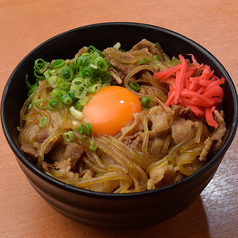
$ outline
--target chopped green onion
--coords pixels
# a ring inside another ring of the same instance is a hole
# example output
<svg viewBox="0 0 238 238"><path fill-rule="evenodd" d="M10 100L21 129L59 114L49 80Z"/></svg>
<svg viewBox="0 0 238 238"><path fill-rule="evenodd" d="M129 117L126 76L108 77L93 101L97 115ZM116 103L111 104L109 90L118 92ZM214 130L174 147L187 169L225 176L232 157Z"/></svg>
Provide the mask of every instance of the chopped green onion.
<svg viewBox="0 0 238 238"><path fill-rule="evenodd" d="M40 59L35 60L34 65L34 70L38 73L43 74L48 67L48 63L43 60L44 59L38 58Z"/></svg>
<svg viewBox="0 0 238 238"><path fill-rule="evenodd" d="M144 108L148 108L149 107L151 102L151 98L147 97L143 97L141 100L142 107Z"/></svg>
<svg viewBox="0 0 238 238"><path fill-rule="evenodd" d="M45 79L44 75L43 75L36 71L34 71L34 75L37 81L37 82L41 81Z"/></svg>
<svg viewBox="0 0 238 238"><path fill-rule="evenodd" d="M75 105L75 107L77 110L82 112L84 108L83 104L82 106L78 101Z"/></svg>
<svg viewBox="0 0 238 238"><path fill-rule="evenodd" d="M151 61L145 58L143 59L142 59L139 61L137 63L138 66L142 64L146 64L145 63L147 64L151 62Z"/></svg>
<svg viewBox="0 0 238 238"><path fill-rule="evenodd" d="M52 111L57 110L59 107L59 102L55 99L52 100L48 103L47 108Z"/></svg>
<svg viewBox="0 0 238 238"><path fill-rule="evenodd" d="M140 91L140 85L137 83L133 81L129 83L130 88L135 91L138 92Z"/></svg>
<svg viewBox="0 0 238 238"><path fill-rule="evenodd" d="M96 151L97 147L94 145L90 144L89 149L93 151Z"/></svg>
<svg viewBox="0 0 238 238"><path fill-rule="evenodd" d="M97 66L93 64L90 64L90 68L91 66L92 68L97 69Z"/></svg>
<svg viewBox="0 0 238 238"><path fill-rule="evenodd" d="M78 127L77 126L76 130L79 134L84 135L88 134L87 133L87 127L84 125L82 125Z"/></svg>
<svg viewBox="0 0 238 238"><path fill-rule="evenodd" d="M108 68L108 66L104 58L103 57L100 57L96 58L94 63L98 69L102 71L106 71Z"/></svg>
<svg viewBox="0 0 238 238"><path fill-rule="evenodd" d="M81 125L81 123L77 121L72 121L72 124L76 127Z"/></svg>
<svg viewBox="0 0 238 238"><path fill-rule="evenodd" d="M82 99L86 97L88 90L89 89L85 86L83 87L82 88L81 86L80 91L75 91L75 96L81 100Z"/></svg>
<svg viewBox="0 0 238 238"><path fill-rule="evenodd" d="M92 87L92 93L98 92L101 88L103 86L100 84L94 84Z"/></svg>
<svg viewBox="0 0 238 238"><path fill-rule="evenodd" d="M102 84L102 81L100 77L98 77L94 78L95 85L96 84Z"/></svg>
<svg viewBox="0 0 238 238"><path fill-rule="evenodd" d="M75 95L75 91L74 90L70 90L69 92L68 90L68 94L74 102L75 98L76 99Z"/></svg>
<svg viewBox="0 0 238 238"><path fill-rule="evenodd" d="M61 101L61 97L64 95L67 95L66 91L65 91L62 89L57 88L55 89L51 92L51 94L53 98L54 99L56 99L59 103Z"/></svg>
<svg viewBox="0 0 238 238"><path fill-rule="evenodd" d="M76 128L77 132L82 135L92 135L93 132L92 127L90 123L87 123L83 124L80 126Z"/></svg>
<svg viewBox="0 0 238 238"><path fill-rule="evenodd" d="M76 61L77 61L77 58L75 59L69 63L69 67L74 70L77 70L79 66L78 65Z"/></svg>
<svg viewBox="0 0 238 238"><path fill-rule="evenodd" d="M86 95L85 97L81 97L79 101L80 104L83 105L87 103L88 103L89 99Z"/></svg>
<svg viewBox="0 0 238 238"><path fill-rule="evenodd" d="M66 65L65 61L62 59L58 59L54 61L51 63L52 68L55 69L59 69Z"/></svg>
<svg viewBox="0 0 238 238"><path fill-rule="evenodd" d="M61 77L56 77L56 80L55 81L58 87L62 89L67 89L69 84L70 83L65 82L64 79L60 78Z"/></svg>
<svg viewBox="0 0 238 238"><path fill-rule="evenodd" d="M164 58L165 54L161 46L157 41L155 44L155 46L159 51L161 54L161 56L159 56L157 55L158 60L163 61L164 61ZM166 57L167 59L167 56Z"/></svg>
<svg viewBox="0 0 238 238"><path fill-rule="evenodd" d="M81 120L84 116L84 114L76 109L76 108L72 106L70 109L70 111L73 117L74 117L79 120Z"/></svg>
<svg viewBox="0 0 238 238"><path fill-rule="evenodd" d="M39 124L39 127L44 128L46 126L48 118L46 117L42 117L42 118Z"/></svg>
<svg viewBox="0 0 238 238"><path fill-rule="evenodd" d="M80 57L86 57L90 56L90 53L88 52L83 53Z"/></svg>
<svg viewBox="0 0 238 238"><path fill-rule="evenodd" d="M79 64L77 65L83 67L89 64L90 58L90 54L88 53L84 53L77 59L76 63Z"/></svg>
<svg viewBox="0 0 238 238"><path fill-rule="evenodd" d="M91 44L88 48L90 53L92 53L96 52L101 56L102 56L102 52L96 48L92 45Z"/></svg>
<svg viewBox="0 0 238 238"><path fill-rule="evenodd" d="M92 140L91 138L89 149L94 150L92 151L96 151L97 147L94 145L95 141L94 137L92 135Z"/></svg>
<svg viewBox="0 0 238 238"><path fill-rule="evenodd" d="M87 128L87 134L90 135L93 133L92 127L90 123L86 123L85 125Z"/></svg>
<svg viewBox="0 0 238 238"><path fill-rule="evenodd" d="M121 45L121 44L122 43L118 42L112 47L118 50L120 49Z"/></svg>
<svg viewBox="0 0 238 238"><path fill-rule="evenodd" d="M28 106L28 108L29 110L33 108L33 104L31 102Z"/></svg>
<svg viewBox="0 0 238 238"><path fill-rule="evenodd" d="M26 74L25 79L26 84L28 89L29 90L27 94L28 94L29 97L35 90L38 86L37 82L36 84L35 82L32 86L30 83L28 78L28 74Z"/></svg>
<svg viewBox="0 0 238 238"><path fill-rule="evenodd" d="M47 99L39 99L35 101L34 104L37 108L42 109L47 109L47 104L48 106L49 100Z"/></svg>
<svg viewBox="0 0 238 238"><path fill-rule="evenodd" d="M73 78L73 70L69 67L64 67L63 69L62 67L61 73L61 77L66 81L71 81Z"/></svg>
<svg viewBox="0 0 238 238"><path fill-rule="evenodd" d="M95 83L93 79L92 78L89 78L85 79L85 85L88 87L93 86Z"/></svg>
<svg viewBox="0 0 238 238"><path fill-rule="evenodd" d="M84 79L82 78L76 77L78 78L75 78L72 80L70 90L77 91L79 91L84 85Z"/></svg>
<svg viewBox="0 0 238 238"><path fill-rule="evenodd" d="M88 88L88 92L86 93L91 94L92 94L92 86L91 86L89 87Z"/></svg>
<svg viewBox="0 0 238 238"><path fill-rule="evenodd" d="M44 74L45 78L47 79L52 76L57 76L57 71L55 69L51 70L49 69L45 71Z"/></svg>
<svg viewBox="0 0 238 238"><path fill-rule="evenodd" d="M66 132L62 135L64 140L68 142L70 142L74 140L74 133L71 131L67 131L69 132Z"/></svg>
<svg viewBox="0 0 238 238"><path fill-rule="evenodd" d="M73 101L71 97L70 96L66 94L67 95L63 95L61 98L61 102L66 105L71 105Z"/></svg>
<svg viewBox="0 0 238 238"><path fill-rule="evenodd" d="M46 79L48 83L52 88L56 88L57 87L57 83L56 82L57 76L51 76Z"/></svg>
<svg viewBox="0 0 238 238"><path fill-rule="evenodd" d="M34 83L31 88L28 92L28 96L29 96L35 91L38 86L38 84L36 83Z"/></svg>
<svg viewBox="0 0 238 238"><path fill-rule="evenodd" d="M111 81L111 75L109 71L103 71L100 75L100 77L103 83L110 83Z"/></svg>
<svg viewBox="0 0 238 238"><path fill-rule="evenodd" d="M153 57L158 60L159 60L159 57L156 55L153 56Z"/></svg>
<svg viewBox="0 0 238 238"><path fill-rule="evenodd" d="M170 62L171 65L177 65L175 64L179 63L179 59L178 59L175 57L174 56Z"/></svg>
<svg viewBox="0 0 238 238"><path fill-rule="evenodd" d="M79 75L83 67L78 65L77 64L77 68L75 70L75 74L78 75Z"/></svg>
<svg viewBox="0 0 238 238"><path fill-rule="evenodd" d="M26 84L28 89L31 89L32 87L32 86L29 81L28 76L28 74L26 74L25 79Z"/></svg>
<svg viewBox="0 0 238 238"><path fill-rule="evenodd" d="M81 72L83 77L86 78L93 78L95 69L89 66L85 66L82 70Z"/></svg>

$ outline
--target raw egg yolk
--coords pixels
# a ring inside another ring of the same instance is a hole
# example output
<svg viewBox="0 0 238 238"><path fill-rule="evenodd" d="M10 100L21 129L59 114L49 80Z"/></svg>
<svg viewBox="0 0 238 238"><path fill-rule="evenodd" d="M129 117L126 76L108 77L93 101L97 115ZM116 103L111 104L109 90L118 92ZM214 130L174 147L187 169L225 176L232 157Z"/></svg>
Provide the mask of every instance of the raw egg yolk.
<svg viewBox="0 0 238 238"><path fill-rule="evenodd" d="M133 117L134 113L142 111L141 103L139 99L134 93L127 89L123 87L117 86L108 86L101 89L93 95L92 99L86 104L85 103L83 111L84 117L84 121L91 124L93 131L93 135L95 136L99 134L102 135L115 135L120 132L121 128L125 126Z"/></svg>

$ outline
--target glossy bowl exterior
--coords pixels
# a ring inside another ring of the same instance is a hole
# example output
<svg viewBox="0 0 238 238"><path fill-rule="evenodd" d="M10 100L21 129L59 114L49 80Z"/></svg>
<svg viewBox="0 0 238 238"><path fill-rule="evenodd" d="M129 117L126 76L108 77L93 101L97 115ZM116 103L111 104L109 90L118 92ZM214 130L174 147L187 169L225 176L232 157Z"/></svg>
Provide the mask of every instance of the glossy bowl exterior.
<svg viewBox="0 0 238 238"><path fill-rule="evenodd" d="M181 35L163 28L149 25L134 23L102 23L78 28L61 34L43 43L27 55L19 64L11 75L7 83L2 97L1 112L2 124L5 135L10 146L14 153L21 168L32 185L39 194L44 198L47 203L60 213L69 218L78 222L88 225L107 228L127 228L138 227L155 224L163 221L177 214L187 207L202 191L213 177L224 155L231 143L235 135L237 126L237 94L233 83L230 77L218 60L205 49L193 41ZM164 50L170 57L182 53L183 55L191 53L195 55L198 61L209 65L214 69L217 76L223 76L227 79L223 87L225 95L223 102L223 109L226 115L227 131L221 147L214 156L209 158L206 165L199 171L187 178L175 184L159 189L139 193L129 194L109 194L94 192L76 188L65 184L54 179L39 170L31 163L20 149L17 128L19 121L19 113L23 104L26 99L27 91L25 84L25 75L28 74L30 79L32 75L32 70L35 59L42 58L47 61L58 58L73 58L75 54L81 47L86 46L93 45L101 50L120 42L123 49L128 50L143 38L145 38L153 42L159 42ZM14 110L6 110L9 108L14 108Z"/></svg>

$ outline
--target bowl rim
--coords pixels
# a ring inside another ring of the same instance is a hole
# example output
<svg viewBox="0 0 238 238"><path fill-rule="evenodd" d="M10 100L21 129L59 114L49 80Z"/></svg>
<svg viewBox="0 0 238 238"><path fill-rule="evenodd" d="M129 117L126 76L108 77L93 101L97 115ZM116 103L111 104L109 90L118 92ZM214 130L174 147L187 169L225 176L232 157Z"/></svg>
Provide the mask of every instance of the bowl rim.
<svg viewBox="0 0 238 238"><path fill-rule="evenodd" d="M156 193L165 191L174 187L178 187L183 185L187 183L191 180L196 178L211 168L214 164L218 163L222 158L232 142L235 136L237 128L238 118L238 102L236 89L234 84L230 76L222 64L218 60L215 56L202 46L193 40L181 34L171 30L161 27L154 25L144 23L130 22L105 22L87 25L86 25L69 30L56 35L43 42L36 47L32 50L20 61L11 74L5 85L2 95L1 106L1 119L3 131L10 147L14 153L17 158L32 172L47 182L64 190L74 193L89 196L94 196L98 197L119 199L122 198L130 198L140 196L147 196ZM198 47L200 51L218 64L221 69L226 80L231 90L234 101L234 112L233 121L230 132L224 145L202 168L193 174L174 184L168 185L164 187L142 192L117 194L98 192L75 187L64 183L48 175L43 172L30 162L30 161L18 147L13 140L7 127L7 124L4 112L5 112L6 108L5 104L8 90L12 82L14 76L28 58L43 46L65 35L81 30L85 28L90 28L107 26L111 26L113 25L117 25L148 28L161 31L174 36L193 45L193 46Z"/></svg>

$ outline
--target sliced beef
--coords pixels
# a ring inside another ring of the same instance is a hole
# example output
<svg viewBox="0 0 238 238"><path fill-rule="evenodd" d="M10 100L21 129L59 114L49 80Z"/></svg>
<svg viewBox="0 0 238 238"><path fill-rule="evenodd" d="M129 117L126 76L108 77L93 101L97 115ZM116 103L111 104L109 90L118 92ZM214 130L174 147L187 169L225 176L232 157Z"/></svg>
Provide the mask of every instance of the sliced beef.
<svg viewBox="0 0 238 238"><path fill-rule="evenodd" d="M83 153L83 147L73 142L68 143L63 140L60 140L52 149L48 154L47 157L48 157L53 161L64 161L70 159L71 168L73 169L75 166L78 160L81 156Z"/></svg>
<svg viewBox="0 0 238 238"><path fill-rule="evenodd" d="M172 126L172 137L175 143L176 144L177 144L186 139L188 136L190 132L192 127L194 124L195 123L190 120L186 120L183 118L179 118L175 120Z"/></svg>
<svg viewBox="0 0 238 238"><path fill-rule="evenodd" d="M49 135L46 129L44 129L40 130L36 135L35 138L35 142L38 142L36 143L42 144L46 138L48 138Z"/></svg>
<svg viewBox="0 0 238 238"><path fill-rule="evenodd" d="M150 171L149 175L150 179L148 179L147 184L147 190L151 190L157 188L155 187L160 187L168 184L174 179L176 172L176 168L173 167L173 165L168 165L167 163L165 164L156 166Z"/></svg>
<svg viewBox="0 0 238 238"><path fill-rule="evenodd" d="M149 113L148 116L152 124L151 130L150 133L150 138L153 139L160 137L160 134L170 130L170 125L173 118L172 119L172 114L163 109L161 106L156 106L152 108L151 108Z"/></svg>
<svg viewBox="0 0 238 238"><path fill-rule="evenodd" d="M142 134L144 133L139 133L138 137L137 135L135 139L131 141L130 146L133 150L137 151L141 151L142 147L142 143L143 141L141 135Z"/></svg>
<svg viewBox="0 0 238 238"><path fill-rule="evenodd" d="M161 55L160 51L156 48L155 44L145 39L141 40L140 42L133 46L132 50L130 51L137 51L142 49L147 48L148 50L151 54L152 55L156 55L160 57L161 57Z"/></svg>
<svg viewBox="0 0 238 238"><path fill-rule="evenodd" d="M49 135L46 129L43 129L41 130L37 133L35 137L35 142L34 144L38 149L42 143L49 137ZM55 143L52 141L50 141L47 145L45 149L44 155L45 154L49 153L54 146Z"/></svg>
<svg viewBox="0 0 238 238"><path fill-rule="evenodd" d="M64 179L70 179L72 180L77 179L79 178L79 174L71 171L71 160L69 159L65 160L59 161L55 161L53 165L48 164L49 171L50 170L52 169L51 173L55 173L57 177Z"/></svg>
<svg viewBox="0 0 238 238"><path fill-rule="evenodd" d="M131 139L136 137L134 136L138 135L136 133L143 131L143 126L142 122L143 118L143 112L139 112L141 113L135 113L134 115L134 119L126 126L121 129L121 133L122 133L119 139L121 141L125 141L128 136Z"/></svg>
<svg viewBox="0 0 238 238"><path fill-rule="evenodd" d="M101 157L101 160L104 165L113 165L117 163L108 155L104 153L103 154Z"/></svg>
<svg viewBox="0 0 238 238"><path fill-rule="evenodd" d="M207 156L211 149L213 145L215 145L214 146L213 150L217 150L222 142L222 139L225 134L226 130L226 125L224 119L224 112L221 110L219 113L216 109L214 112L217 122L218 122L218 126L215 132L212 136L207 138L204 143L204 148L200 155L199 160L201 161L205 161L207 157Z"/></svg>
<svg viewBox="0 0 238 238"><path fill-rule="evenodd" d="M85 46L81 48L75 56L75 58L78 58L79 57L84 53L88 52L88 47Z"/></svg>
<svg viewBox="0 0 238 238"><path fill-rule="evenodd" d="M165 140L161 138L155 138L155 140L151 141L149 145L149 151L150 153L155 155L156 154L157 154L162 151L165 143Z"/></svg>
<svg viewBox="0 0 238 238"><path fill-rule="evenodd" d="M78 160L81 156L83 153L83 148L84 147L80 146L74 142L72 142L67 144L66 149L64 154L64 158L65 160L69 158L71 159L71 168L74 168Z"/></svg>
<svg viewBox="0 0 238 238"><path fill-rule="evenodd" d="M118 61L111 56L110 55L106 55L106 56L108 60L113 66L119 70L124 74L127 75L138 66L131 64L122 63Z"/></svg>
<svg viewBox="0 0 238 238"><path fill-rule="evenodd" d="M24 150L24 152L29 154L35 157L38 157L38 153L36 148L31 144L22 143L21 148L23 152Z"/></svg>

